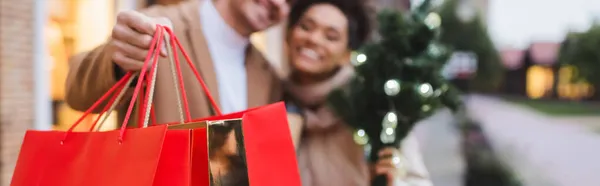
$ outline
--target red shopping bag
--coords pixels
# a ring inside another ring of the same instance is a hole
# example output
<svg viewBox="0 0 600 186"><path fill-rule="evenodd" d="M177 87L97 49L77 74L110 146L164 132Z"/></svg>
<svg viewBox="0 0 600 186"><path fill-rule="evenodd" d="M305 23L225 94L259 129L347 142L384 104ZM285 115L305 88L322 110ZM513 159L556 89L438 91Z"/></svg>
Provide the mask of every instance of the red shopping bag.
<svg viewBox="0 0 600 186"><path fill-rule="evenodd" d="M191 186L191 163L192 157L199 158L205 162L197 160L194 166L204 166L204 173L195 175L195 179L204 181L205 185L209 185L206 129L196 129L193 134L189 131L181 130L168 130L166 125L132 129L125 128L131 114L134 102L140 91L147 69L143 68L139 76L139 79L122 128L119 130L103 132L91 132L73 132L74 128L94 109L111 95L113 96L103 111L107 111L110 105L116 104L115 100L122 95L135 76L130 72L126 75L104 95L66 132L56 131L27 131L21 149L11 183L12 186L31 186L35 185L46 186L148 186ZM147 55L146 65L152 58L155 65L158 59L150 57L159 55L157 48L161 46L163 34L159 32L154 37L151 49ZM192 140L201 140L205 143L194 143L192 148Z"/></svg>
<svg viewBox="0 0 600 186"><path fill-rule="evenodd" d="M187 104L185 92L180 92L183 105L179 106L185 113L186 118L183 124L172 124L168 127L173 130L178 129L191 129L208 128L209 147L208 158L210 166L211 185L236 186L248 185L253 186L300 186L301 182L294 149L288 125L285 107L283 103L277 103L240 112L226 115L222 115L205 84L178 40L167 27L166 29L171 35L171 46L167 53L180 49L196 78L202 87L217 115L213 117L192 120ZM179 89L184 90L184 86L179 61L177 55L168 55L174 57L173 62L176 67L176 77L179 77ZM205 172L203 159L200 165L196 166L194 161L201 158L192 157L192 174L196 176L197 168ZM234 165L223 169L219 169L222 158L228 159L228 165ZM203 142L194 140L194 144ZM200 183L193 178L193 183ZM227 172L221 175L221 171Z"/></svg>
<svg viewBox="0 0 600 186"><path fill-rule="evenodd" d="M221 176L216 176L216 173L211 171L212 185L223 185L278 186L282 185L291 186L299 186L301 185L296 158L287 122L285 106L282 102L259 107L236 113L208 118L198 119L193 122L182 124L169 125L169 129L193 129L208 128L209 148L209 161L211 166L210 170L214 170L212 166L219 163L213 163L213 159L218 160L220 154L224 157L230 158L230 164L236 164L236 166L229 167L226 171L234 174L234 176L227 175ZM225 155L215 152L223 151L223 147L227 149L234 148L233 152L230 151ZM231 137L233 140L225 140L221 136ZM200 158L193 157L192 161ZM197 166L200 170L203 166Z"/></svg>

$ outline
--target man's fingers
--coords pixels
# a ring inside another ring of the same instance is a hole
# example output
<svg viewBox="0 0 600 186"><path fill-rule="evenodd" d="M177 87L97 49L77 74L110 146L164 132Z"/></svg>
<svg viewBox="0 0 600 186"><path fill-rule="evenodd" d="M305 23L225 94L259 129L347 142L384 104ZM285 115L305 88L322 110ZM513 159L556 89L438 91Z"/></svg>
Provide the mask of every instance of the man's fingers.
<svg viewBox="0 0 600 186"><path fill-rule="evenodd" d="M128 70L140 70L142 67L145 59L158 25L162 25L173 29L171 21L166 18L151 18L136 11L126 11L118 14L117 19L117 23L113 29L112 36L114 40L112 44L118 49L113 56L113 60L122 68ZM161 55L165 56L167 55L164 46L161 50Z"/></svg>
<svg viewBox="0 0 600 186"><path fill-rule="evenodd" d="M155 22L160 25L165 26L171 29L172 31L173 27L172 23L168 18L162 17L158 17L160 18L155 18ZM168 56L167 55L166 46L167 48L166 44L163 44L160 51L160 55L164 57ZM169 34L165 32L164 31L165 36L168 36ZM173 44L172 42L171 45Z"/></svg>
<svg viewBox="0 0 600 186"><path fill-rule="evenodd" d="M148 50L143 49L118 40L113 40L112 43L117 49L117 50L126 56L135 60L141 61L145 60L146 56L147 56Z"/></svg>
<svg viewBox="0 0 600 186"><path fill-rule="evenodd" d="M143 49L148 49L150 46L152 40L152 36L145 34L143 34L139 33L124 25L117 24L113 29L113 30L112 34L114 39L123 41Z"/></svg>
<svg viewBox="0 0 600 186"><path fill-rule="evenodd" d="M115 52L112 57L113 61L123 69L127 71L138 71L142 69L143 65L143 61L136 60L128 57L123 54L120 52Z"/></svg>
<svg viewBox="0 0 600 186"><path fill-rule="evenodd" d="M120 23L124 24L132 28L136 31L140 33L151 35L153 35L156 29L156 26L153 20L149 17L144 15L139 12L135 11L127 11L120 13L117 17L117 21Z"/></svg>

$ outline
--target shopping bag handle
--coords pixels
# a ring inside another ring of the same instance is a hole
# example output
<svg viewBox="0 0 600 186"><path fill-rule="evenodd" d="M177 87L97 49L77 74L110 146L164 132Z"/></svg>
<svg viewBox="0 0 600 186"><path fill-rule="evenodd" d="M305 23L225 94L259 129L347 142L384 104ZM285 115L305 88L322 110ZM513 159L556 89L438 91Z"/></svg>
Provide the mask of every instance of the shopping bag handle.
<svg viewBox="0 0 600 186"><path fill-rule="evenodd" d="M154 56L158 56L162 42L161 38L162 34L160 27L157 26L157 34L154 35L150 45L151 46L147 54L146 59L144 62L144 65L139 75L138 81L132 98L128 108L126 118L121 129L118 141L122 142L122 137L125 131L125 127L133 109L133 105L141 88L142 81L146 74L148 64L150 60L153 60L153 63L158 60L158 57L152 57ZM85 111L82 115L67 131L61 141L62 145L67 138L67 137L79 124L111 95L118 89L126 89L125 84L134 78L134 72L129 71L121 79L104 94L89 108ZM110 100L107 104L111 104ZM113 102L112 104L118 104Z"/></svg>
<svg viewBox="0 0 600 186"><path fill-rule="evenodd" d="M155 36L158 35L157 39L158 39L154 52L154 58L153 63L150 68L150 73L146 80L150 83L146 88L146 92L141 105L141 111L144 115L143 118L144 126L147 126L152 109L152 104L157 72L159 51L162 46L162 38L165 31L170 38L165 40L168 56L170 61L176 68L174 72L172 68L172 71L178 82L179 88L179 95L181 95L181 100L178 99L178 104L182 103L184 108L185 114L187 121L192 121L187 99L187 96L185 92L185 87L181 70L180 62L178 56L175 52L178 49L184 56L189 66L210 102L217 115L221 116L222 112L216 103L205 82L201 76L187 53L174 33L169 27L161 25L157 25ZM142 86L142 82L145 77L148 66L146 60L136 86L136 90L134 90L134 94L130 104L122 126L121 127L119 141L122 142L126 127L133 108L134 101L137 97Z"/></svg>
<svg viewBox="0 0 600 186"><path fill-rule="evenodd" d="M200 84L205 94L208 98L211 105L215 111L217 115L221 116L222 113L219 107L216 103L210 91L202 77L189 56L174 33L169 27L163 26L166 32L170 35L171 49L174 53L178 49L183 55L188 65L191 69L196 79ZM185 90L184 87L183 76L181 70L180 63L178 55L175 53L171 56L173 56L175 65L177 69L177 74L179 83L181 90ZM186 112L187 122L192 120L189 109L186 96L185 91L181 91L183 101Z"/></svg>
<svg viewBox="0 0 600 186"><path fill-rule="evenodd" d="M164 37L164 41L168 47L165 47L167 54L168 60L170 65L171 73L173 77L173 84L176 94L175 94L181 123L185 122L184 117L192 118L189 113L189 108L187 108L187 97L180 89L184 90L183 81L180 83L176 80L183 79L178 77L177 72L180 71L179 65L176 73L175 66L175 62L171 43L171 38L168 33ZM147 85L143 100L140 107L141 111L139 113L140 121L145 121L149 114L154 120L154 116L153 109L154 105L152 104L156 80L156 70L158 67L158 65L153 63L149 78L146 78L146 83ZM145 127L149 124L147 122L142 126L138 125L138 127ZM185 104L185 108L186 114L184 114L184 108L182 107L182 103ZM147 112L148 109L151 112ZM155 121L152 123L156 124Z"/></svg>
<svg viewBox="0 0 600 186"><path fill-rule="evenodd" d="M183 55L188 65L194 74L196 79L200 84L212 107L218 116L223 115L219 107L216 103L212 95L205 82L201 76L187 53L172 30L168 27L159 25L160 29L163 29L167 34L169 39L165 40L167 55L169 60L174 82L174 88L176 92L178 109L180 114L180 122L188 122L192 121L189 104L185 90L185 85L183 79L183 74L181 70L180 59L176 52L178 48ZM141 108L142 112L139 113L145 115L140 117L145 121L146 121L150 113L146 110L151 110L152 100L151 95L152 97L155 85L154 81L156 74L151 72L148 78L148 84ZM152 68L157 68L157 65L152 65ZM152 69L151 71L156 71L156 69Z"/></svg>
<svg viewBox="0 0 600 186"><path fill-rule="evenodd" d="M97 132L98 131L102 128L103 125L116 108L117 106L121 101L126 93L128 89L125 87L131 87L129 86L133 83L134 77L138 75L137 73L136 73L123 84L119 86L117 93L112 96L100 113L101 113L95 120L89 130L89 132L93 132L95 128ZM99 120L102 119L101 121Z"/></svg>
<svg viewBox="0 0 600 186"><path fill-rule="evenodd" d="M123 140L124 135L133 110L133 108L143 86L143 82L145 79L147 74L151 75L152 81L148 91L152 94L154 89L156 74L156 67L158 64L159 53L161 49L163 40L163 26L156 24L156 31L154 35L153 40L151 43L151 47L145 60L138 79L124 119L119 134L119 138L118 140L120 144ZM148 116L151 109L146 109L144 102L149 104L147 105L150 106L152 101L151 97L148 97L148 100L143 100L141 110L143 112L148 112ZM148 117L145 117L143 121L145 127L148 122ZM148 70L149 63L150 60L152 60L152 67Z"/></svg>
<svg viewBox="0 0 600 186"><path fill-rule="evenodd" d="M169 39L164 39L169 44L170 48L166 47L168 52L172 58L176 69L176 74L181 96L185 114L187 121L192 121L188 104L183 81L183 77L178 56L172 52L179 49L184 56L186 61L190 67L196 78L210 102L217 115L223 115L215 101L208 88L189 56L172 30L166 26L156 25L156 31L151 41L150 48L148 52L142 68L139 74L131 71L126 73L123 77L89 108L82 115L67 131L61 143L64 143L67 137L87 116L110 96L113 95L107 104L103 109L103 112L112 111L122 97L128 86L133 80L135 76L139 76L124 119L121 127L118 141L122 142L125 131L132 114L133 108L143 86L143 80L150 83L146 88L142 104L141 110L144 115L143 123L146 127L152 110L152 100L155 84L159 54L163 41L164 31L169 35ZM107 119L109 113L103 118L101 124ZM92 131L100 117L93 123ZM118 90L119 93L114 96L113 93ZM152 59L152 66L148 65Z"/></svg>

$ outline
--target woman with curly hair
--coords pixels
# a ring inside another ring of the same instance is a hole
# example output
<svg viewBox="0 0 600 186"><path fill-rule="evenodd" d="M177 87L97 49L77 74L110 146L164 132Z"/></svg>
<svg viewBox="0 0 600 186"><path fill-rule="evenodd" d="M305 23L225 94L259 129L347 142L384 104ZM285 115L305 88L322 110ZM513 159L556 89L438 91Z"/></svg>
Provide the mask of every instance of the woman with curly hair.
<svg viewBox="0 0 600 186"><path fill-rule="evenodd" d="M384 149L379 152L379 161L373 164L369 163L364 154L363 148L354 142L352 130L330 111L325 105L325 100L329 92L345 83L353 75L353 69L350 63L352 51L360 47L368 39L371 22L362 0L298 0L292 7L288 21L286 40L289 63L289 73L284 81L286 92L285 98L293 138L297 148L298 159L303 185L308 186L368 186L376 175L387 175L389 185L408 185L427 186L432 185L428 178L428 174L421 159L421 155L413 135L406 138L401 147ZM400 159L405 159L406 165L399 166Z"/></svg>

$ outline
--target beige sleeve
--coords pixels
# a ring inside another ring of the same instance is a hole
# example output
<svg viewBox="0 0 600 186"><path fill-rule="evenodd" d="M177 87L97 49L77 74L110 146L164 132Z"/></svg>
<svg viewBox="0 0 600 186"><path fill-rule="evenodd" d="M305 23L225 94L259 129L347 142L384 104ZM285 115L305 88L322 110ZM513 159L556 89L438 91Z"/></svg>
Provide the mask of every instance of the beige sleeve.
<svg viewBox="0 0 600 186"><path fill-rule="evenodd" d="M112 56L115 50L109 43L112 41L108 41L107 43L97 47L91 51L78 54L72 57L69 62L69 71L66 82L65 99L69 106L78 111L85 111L88 109L112 87L116 84L118 76L116 73L116 69L115 65L112 61ZM166 17L165 10L169 7L167 6L156 5L140 11L145 14L152 17ZM102 104L92 112L96 113L100 112L103 107Z"/></svg>
<svg viewBox="0 0 600 186"><path fill-rule="evenodd" d="M421 151L416 137L413 131L402 141L401 146L401 152L403 155L407 164L406 169L407 177L401 180L397 181L402 182L410 186L432 186L433 184L431 181L429 173L425 165Z"/></svg>

